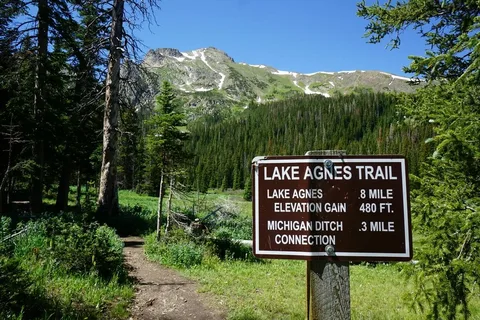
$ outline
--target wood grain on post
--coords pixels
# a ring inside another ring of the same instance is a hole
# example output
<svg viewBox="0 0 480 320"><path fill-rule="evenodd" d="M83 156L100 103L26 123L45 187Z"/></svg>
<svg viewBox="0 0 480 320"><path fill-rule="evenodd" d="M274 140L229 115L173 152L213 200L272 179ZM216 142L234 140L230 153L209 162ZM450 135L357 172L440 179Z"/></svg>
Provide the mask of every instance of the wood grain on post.
<svg viewBox="0 0 480 320"><path fill-rule="evenodd" d="M326 319L331 320L345 320L350 319L350 297L349 274L349 263L347 262L307 261L310 265L310 304L309 302L310 310L309 315L312 320Z"/></svg>
<svg viewBox="0 0 480 320"><path fill-rule="evenodd" d="M310 261L307 261L307 288L309 288L307 306L307 316L309 320L350 320L350 294L349 271L349 262ZM323 151L310 151L305 155L345 155L345 151L341 150L327 150Z"/></svg>

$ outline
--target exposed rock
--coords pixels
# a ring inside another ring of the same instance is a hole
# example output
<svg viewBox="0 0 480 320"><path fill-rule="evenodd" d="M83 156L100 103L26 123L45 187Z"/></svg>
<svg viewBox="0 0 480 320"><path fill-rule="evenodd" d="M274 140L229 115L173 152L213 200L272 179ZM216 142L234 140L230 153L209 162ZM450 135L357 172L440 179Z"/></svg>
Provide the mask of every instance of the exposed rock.
<svg viewBox="0 0 480 320"><path fill-rule="evenodd" d="M266 65L251 65L244 63L236 63L227 53L214 47L210 47L181 53L178 49L168 48L162 48L148 51L142 65L153 74L148 81L143 81L144 85L140 87L142 91L157 92L162 80L170 81L178 90L177 95L186 106L194 106L195 112L211 112L219 108L228 108L234 105L239 106L245 106L254 101L265 102L282 99L304 94L319 94L327 97L337 94L344 94L360 90L412 92L416 90L416 86L411 86L407 78L377 71L360 71L318 72L307 74L279 70Z"/></svg>

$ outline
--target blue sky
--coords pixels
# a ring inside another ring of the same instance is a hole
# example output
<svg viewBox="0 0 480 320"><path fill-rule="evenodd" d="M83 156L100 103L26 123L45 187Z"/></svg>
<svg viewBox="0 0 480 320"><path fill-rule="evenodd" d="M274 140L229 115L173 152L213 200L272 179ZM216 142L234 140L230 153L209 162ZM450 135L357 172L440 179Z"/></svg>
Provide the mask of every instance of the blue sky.
<svg viewBox="0 0 480 320"><path fill-rule="evenodd" d="M206 47L213 46L226 52L237 62L245 62L251 64L266 64L278 69L306 73L321 71L362 70L378 70L403 75L402 67L409 64L408 55L424 55L425 44L417 34L409 32L403 35L400 49L392 50L386 47L386 42L381 44L368 44L363 35L368 21L356 16L356 0L169 0L161 0L161 10L154 11L158 26L145 27L137 35L143 42L147 49L167 47L176 48L183 52Z"/></svg>

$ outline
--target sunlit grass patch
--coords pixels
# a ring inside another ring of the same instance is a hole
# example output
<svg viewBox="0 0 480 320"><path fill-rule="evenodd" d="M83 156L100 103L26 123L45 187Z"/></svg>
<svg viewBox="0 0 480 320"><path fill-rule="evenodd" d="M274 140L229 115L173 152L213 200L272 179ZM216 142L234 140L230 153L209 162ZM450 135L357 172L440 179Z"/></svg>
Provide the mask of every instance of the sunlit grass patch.
<svg viewBox="0 0 480 320"><path fill-rule="evenodd" d="M306 313L306 262L295 260L264 260L260 262L226 259L222 260L218 256L210 255L207 250L200 264L190 265L188 269L177 266L178 270L186 276L196 280L200 283L200 291L213 296L212 302L228 309L228 319L242 320L249 319L305 319ZM404 320L425 319L426 314L414 309L412 301L406 298L415 290L413 282L405 277L402 267L406 263L379 263L350 265L351 319ZM251 218L251 202L247 202L242 199L240 192L223 192L210 190L208 194L198 196L204 200L203 205L210 210L220 203L232 205L240 209L241 214L236 216L235 221L241 221L245 218ZM472 288L469 303L471 314L469 319L480 319L480 293L478 288ZM414 234L414 248L419 245L419 236ZM221 228L213 231L213 235L223 232ZM209 213L206 209L203 214Z"/></svg>
<svg viewBox="0 0 480 320"><path fill-rule="evenodd" d="M0 318L39 319L126 319L129 315L128 307L133 297L133 288L127 277L123 262L123 244L113 230L83 216L65 213L60 215L47 215L39 220L27 222L28 230L12 240L9 246L0 246ZM11 228L10 233L16 231Z"/></svg>
<svg viewBox="0 0 480 320"><path fill-rule="evenodd" d="M46 291L49 296L57 301L60 308L65 308L64 312L67 314L72 312L74 317L76 312L81 314L88 310L88 316L92 317L95 316L99 319L126 319L129 315L128 307L134 296L134 292L132 286L128 284L119 284L116 278L109 281L100 279L95 275L89 275L77 276L56 274L46 282Z"/></svg>
<svg viewBox="0 0 480 320"><path fill-rule="evenodd" d="M261 263L256 263L241 261L229 261L213 263L206 263L183 272L188 276L192 277L202 283L201 291L212 293L216 296L229 308L229 319L305 319L306 298L305 279L305 263L301 261L277 260L272 260Z"/></svg>
<svg viewBox="0 0 480 320"><path fill-rule="evenodd" d="M130 206L135 206L137 205L142 207L142 208L156 212L157 206L158 198L145 195L141 195L129 190L119 190L119 200L121 205Z"/></svg>

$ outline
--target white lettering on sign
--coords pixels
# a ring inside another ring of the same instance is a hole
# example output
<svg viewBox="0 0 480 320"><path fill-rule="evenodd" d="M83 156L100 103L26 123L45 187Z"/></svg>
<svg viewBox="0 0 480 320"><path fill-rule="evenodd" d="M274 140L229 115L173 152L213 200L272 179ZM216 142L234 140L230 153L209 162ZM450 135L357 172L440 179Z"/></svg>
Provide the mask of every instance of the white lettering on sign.
<svg viewBox="0 0 480 320"><path fill-rule="evenodd" d="M322 189L294 189L293 193L292 198L307 199L319 199L323 198L323 194Z"/></svg>
<svg viewBox="0 0 480 320"><path fill-rule="evenodd" d="M277 202L275 203L274 204L274 212L282 212L295 213L295 212L299 213L303 212L310 213L322 212L322 203L289 203L291 202L285 203L281 203Z"/></svg>
<svg viewBox="0 0 480 320"><path fill-rule="evenodd" d="M272 230L289 231L293 230L294 231L312 231L313 229L313 222L311 221L268 221L267 224L267 230Z"/></svg>
<svg viewBox="0 0 480 320"><path fill-rule="evenodd" d="M283 166L279 168L280 167L276 166L273 168L273 172L269 175L267 168L268 167L264 167L264 179L267 180L298 180L300 179L299 174L299 166Z"/></svg>
<svg viewBox="0 0 480 320"><path fill-rule="evenodd" d="M295 235L277 234L274 238L276 244L293 245L335 245L335 235Z"/></svg>
<svg viewBox="0 0 480 320"><path fill-rule="evenodd" d="M347 212L347 207L346 203L325 203L324 206L324 212L330 213L328 212L338 212L343 213Z"/></svg>
<svg viewBox="0 0 480 320"><path fill-rule="evenodd" d="M406 159L400 156L378 157L350 156L288 156L256 157L253 162L254 220L254 253L262 258L327 259L330 253L326 245L333 245L337 261L361 260L370 261L395 260L408 260L412 255L409 203L408 173Z"/></svg>
<svg viewBox="0 0 480 320"><path fill-rule="evenodd" d="M274 190L267 189L267 198L270 199L290 198L290 189L272 189Z"/></svg>
<svg viewBox="0 0 480 320"><path fill-rule="evenodd" d="M318 231L343 231L343 221L315 221L315 230Z"/></svg>
<svg viewBox="0 0 480 320"><path fill-rule="evenodd" d="M393 190L391 189L385 189L387 190L381 189L367 189L369 190L368 194L370 199L393 199Z"/></svg>
<svg viewBox="0 0 480 320"><path fill-rule="evenodd" d="M361 180L397 180L397 177L393 175L393 169L391 165L388 165L384 166L377 166L375 169L374 166L356 166L356 168L358 172L358 178Z"/></svg>
<svg viewBox="0 0 480 320"><path fill-rule="evenodd" d="M395 232L394 226L394 222L392 221L388 222L382 221L370 221L370 231L375 232Z"/></svg>
<svg viewBox="0 0 480 320"><path fill-rule="evenodd" d="M274 212L297 213L318 213L322 212L329 213L347 213L347 203L302 203L288 202L284 203L280 202L276 202L274 205Z"/></svg>
<svg viewBox="0 0 480 320"><path fill-rule="evenodd" d="M284 166L264 167L264 180L330 180L352 180L352 167L345 165L334 165L330 168L320 165L314 167L310 166L305 167L304 172L299 172L301 171L299 166L289 165ZM380 166L362 165L355 166L359 180L395 180L399 179L393 174L393 166L389 165ZM372 192L381 192L381 189L372 189ZM372 198L376 195L372 194Z"/></svg>
<svg viewBox="0 0 480 320"><path fill-rule="evenodd" d="M386 212L389 213L393 213L392 207L392 203L379 203L379 212L382 213Z"/></svg>
<svg viewBox="0 0 480 320"><path fill-rule="evenodd" d="M328 180L326 179L335 180L350 180L352 176L351 170L351 166L333 166L333 170L326 168L323 166L316 166L312 168L308 166L305 170L303 177L304 180Z"/></svg>
<svg viewBox="0 0 480 320"><path fill-rule="evenodd" d="M271 220L267 220L267 230L274 231L313 231L313 227L316 231L343 231L343 221L297 221Z"/></svg>
<svg viewBox="0 0 480 320"><path fill-rule="evenodd" d="M392 203L385 203L381 202L383 203L361 203L359 210L360 212L365 213L374 213L378 212L383 213L393 213L392 207Z"/></svg>

